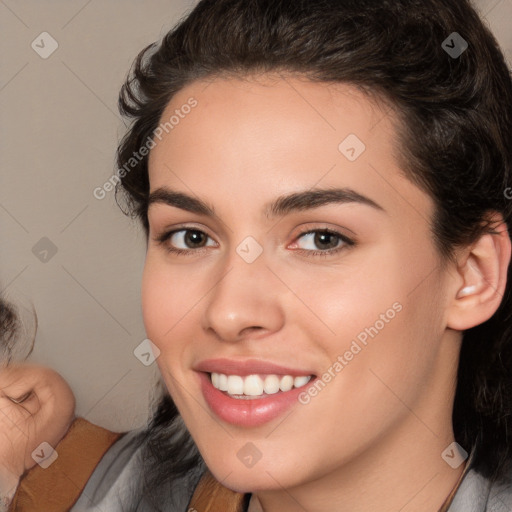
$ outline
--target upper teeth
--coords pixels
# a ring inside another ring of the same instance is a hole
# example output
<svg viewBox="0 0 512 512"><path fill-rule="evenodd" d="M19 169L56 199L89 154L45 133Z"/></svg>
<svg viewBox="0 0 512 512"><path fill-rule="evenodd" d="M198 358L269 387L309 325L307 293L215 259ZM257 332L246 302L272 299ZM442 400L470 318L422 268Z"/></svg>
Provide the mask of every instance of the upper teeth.
<svg viewBox="0 0 512 512"><path fill-rule="evenodd" d="M263 378L256 374L243 377L236 375L228 375L215 372L211 374L211 381L214 387L231 395L240 395L255 396L262 395L264 391L267 394L273 394L282 391L288 391L295 387L301 387L311 380L311 376L302 376L294 377L290 375L280 376L272 374L264 376Z"/></svg>

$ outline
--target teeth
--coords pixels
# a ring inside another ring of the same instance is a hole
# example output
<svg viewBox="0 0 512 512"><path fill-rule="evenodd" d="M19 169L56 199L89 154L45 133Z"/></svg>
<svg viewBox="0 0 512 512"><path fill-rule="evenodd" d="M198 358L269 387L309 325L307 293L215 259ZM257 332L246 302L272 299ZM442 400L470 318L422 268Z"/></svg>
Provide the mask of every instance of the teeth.
<svg viewBox="0 0 512 512"><path fill-rule="evenodd" d="M273 394L277 393L280 389L280 380L278 376L274 375L269 375L265 378L264 385L264 392L267 394Z"/></svg>
<svg viewBox="0 0 512 512"><path fill-rule="evenodd" d="M281 378L280 385L280 390L284 392L288 391L292 389L294 384L294 379L291 375L286 375Z"/></svg>
<svg viewBox="0 0 512 512"><path fill-rule="evenodd" d="M227 377L227 390L229 394L244 394L244 380L241 376L231 375Z"/></svg>
<svg viewBox="0 0 512 512"><path fill-rule="evenodd" d="M306 385L310 380L312 376L302 376L294 377L290 375L279 376L274 374L268 375L262 377L258 375L250 375L245 377L215 373L211 373L211 381L213 386L221 391L225 391L230 395L242 395L256 397L264 394L274 394L280 391L284 392Z"/></svg>
<svg viewBox="0 0 512 512"><path fill-rule="evenodd" d="M295 377L294 382L294 387L297 388L302 386L309 382L310 378L310 377L305 376L301 376L299 377Z"/></svg>
<svg viewBox="0 0 512 512"><path fill-rule="evenodd" d="M226 375L224 374L218 374L219 378L218 379L218 389L222 391L227 391L228 387L228 379Z"/></svg>
<svg viewBox="0 0 512 512"><path fill-rule="evenodd" d="M257 375L251 375L246 377L244 381L243 388L243 394L250 396L258 396L262 394L264 388L262 379Z"/></svg>

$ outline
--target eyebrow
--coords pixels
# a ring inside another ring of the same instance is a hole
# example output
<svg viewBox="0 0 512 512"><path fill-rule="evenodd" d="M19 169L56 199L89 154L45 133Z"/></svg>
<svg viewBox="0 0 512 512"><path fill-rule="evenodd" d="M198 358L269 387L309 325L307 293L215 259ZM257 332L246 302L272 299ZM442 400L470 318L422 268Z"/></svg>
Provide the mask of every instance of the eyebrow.
<svg viewBox="0 0 512 512"><path fill-rule="evenodd" d="M311 189L280 196L263 206L263 213L267 219L284 216L295 211L304 211L332 204L356 203L368 206L380 211L385 212L384 208L371 199L349 188L328 188L326 189ZM162 186L149 194L148 201L148 209L151 204L161 203L203 216L216 217L215 208L204 201L182 192L176 191Z"/></svg>

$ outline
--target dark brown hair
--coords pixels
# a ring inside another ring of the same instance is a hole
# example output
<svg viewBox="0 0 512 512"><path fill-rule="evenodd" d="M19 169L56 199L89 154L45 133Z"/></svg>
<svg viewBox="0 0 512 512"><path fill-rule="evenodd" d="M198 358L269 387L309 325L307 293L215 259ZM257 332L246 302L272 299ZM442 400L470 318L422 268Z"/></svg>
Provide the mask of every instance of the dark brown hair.
<svg viewBox="0 0 512 512"><path fill-rule="evenodd" d="M487 216L491 210L501 213L510 230L512 222L512 202L505 196L511 185L512 143L512 85L510 73L496 41L467 0L202 0L161 42L150 45L139 54L119 96L120 111L134 121L118 148L117 162L120 169L153 134L170 99L185 86L197 79L221 76L247 76L254 73L291 73L314 81L348 83L383 99L397 115L402 170L410 179L431 196L436 204L431 230L440 255L450 258L455 248L472 242L485 232L493 232ZM511 473L512 449L510 443L512 424L512 281L509 267L507 286L500 308L490 320L464 332L452 422L457 442L468 451L477 443L473 469L492 480L505 481ZM183 471L200 461L200 455L187 444L188 464L173 468L172 460L180 459L184 451L165 432L178 414L166 392L151 426L148 448L159 461L154 473L167 478L175 470ZM147 231L148 161L146 156L122 177L118 193L129 213L139 218ZM449 54L445 41L455 48L454 31L467 41L468 48L459 55Z"/></svg>
<svg viewBox="0 0 512 512"><path fill-rule="evenodd" d="M2 298L0 296L0 363L5 363L9 362L13 347L15 342L16 334L19 330L19 319L12 305Z"/></svg>
<svg viewBox="0 0 512 512"><path fill-rule="evenodd" d="M33 349L37 327L37 316L32 305L30 305L30 309L17 306L0 296L0 367L16 362L22 361L29 356Z"/></svg>

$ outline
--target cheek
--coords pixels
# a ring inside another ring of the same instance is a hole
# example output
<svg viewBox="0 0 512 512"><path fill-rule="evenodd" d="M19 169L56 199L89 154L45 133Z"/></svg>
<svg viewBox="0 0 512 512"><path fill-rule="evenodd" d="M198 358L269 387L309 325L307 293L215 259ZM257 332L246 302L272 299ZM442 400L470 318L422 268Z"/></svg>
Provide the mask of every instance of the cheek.
<svg viewBox="0 0 512 512"><path fill-rule="evenodd" d="M142 307L143 319L147 336L156 347L160 350L160 354L156 361L167 387L173 398L179 402L180 387L173 380L183 381L186 370L190 364L193 346L190 342L191 336L191 329L196 329L199 324L197 314L197 302L204 293L199 287L199 277L186 269L184 265L171 265L166 261L164 256L150 250L147 255L142 278Z"/></svg>
<svg viewBox="0 0 512 512"><path fill-rule="evenodd" d="M295 315L294 321L314 339L325 341L336 351L343 350L345 343L377 322L382 323L379 317L389 311L388 316L394 316L393 304L402 300L404 295L400 281L400 276L395 275L380 258L373 258L369 255L365 258L354 258L345 264L329 269L322 268L316 271L302 272L283 271L285 281L294 283L297 297L292 297L288 304Z"/></svg>
<svg viewBox="0 0 512 512"><path fill-rule="evenodd" d="M174 401L180 409L182 402L180 391L180 387L175 380L182 381L181 368L185 346L181 346L177 334L187 317L183 318L183 305L189 303L184 296L184 289L178 277L173 278L164 264L157 258L149 252L147 256L142 279L142 308L143 318L146 334L153 344L160 350L160 356L155 360L166 386Z"/></svg>
<svg viewBox="0 0 512 512"><path fill-rule="evenodd" d="M340 272L338 277L320 289L311 281L303 282L302 290L308 290L303 302L310 304L320 318L332 331L321 342L332 364L341 354L349 367L355 367L362 372L350 371L351 378L357 380L370 377L370 368L382 370L391 381L415 381L414 370L420 376L433 362L443 330L441 309L439 272L432 272L436 267L435 254L429 253L428 249L410 259L403 246L397 253L398 244L393 244L386 248L380 247L379 254L369 254L365 264L357 265ZM303 329L307 329L303 319L296 320L302 323ZM326 330L318 321L319 330ZM307 331L312 332L311 325Z"/></svg>
<svg viewBox="0 0 512 512"><path fill-rule="evenodd" d="M186 288L182 284L183 277L174 276L166 270L164 263L148 252L142 278L142 310L144 323L148 337L160 350L164 349L164 340L168 338L182 314L183 304L188 302L186 296Z"/></svg>

